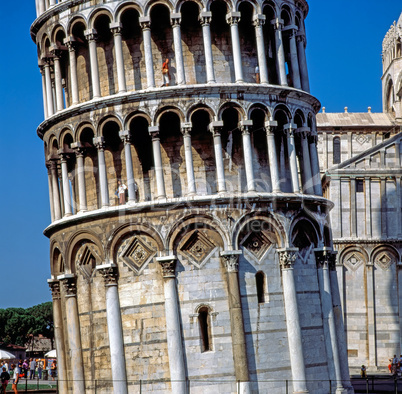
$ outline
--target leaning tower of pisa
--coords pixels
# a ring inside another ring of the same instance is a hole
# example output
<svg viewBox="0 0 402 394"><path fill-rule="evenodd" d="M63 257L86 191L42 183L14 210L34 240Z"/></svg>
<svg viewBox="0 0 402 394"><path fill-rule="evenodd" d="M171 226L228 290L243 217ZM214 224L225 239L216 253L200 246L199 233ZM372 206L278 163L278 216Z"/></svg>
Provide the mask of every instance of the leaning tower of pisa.
<svg viewBox="0 0 402 394"><path fill-rule="evenodd" d="M44 234L50 239L51 279L47 280L52 291L60 389L61 393L286 393L340 393L350 391L347 356L328 214L332 204L322 196L317 153L315 115L321 104L310 94L305 52L305 20L309 8L305 0L234 1L104 0L36 0L37 17L31 27L31 36L36 44L43 91L44 119L36 131L43 141L48 174L51 221Z"/></svg>

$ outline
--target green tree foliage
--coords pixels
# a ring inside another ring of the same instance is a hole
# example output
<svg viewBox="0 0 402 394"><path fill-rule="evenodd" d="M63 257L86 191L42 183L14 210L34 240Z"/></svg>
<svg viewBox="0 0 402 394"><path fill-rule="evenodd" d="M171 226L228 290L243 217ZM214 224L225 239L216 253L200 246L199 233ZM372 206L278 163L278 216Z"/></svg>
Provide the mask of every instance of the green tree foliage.
<svg viewBox="0 0 402 394"><path fill-rule="evenodd" d="M52 302L47 302L26 309L20 308L14 308L0 309L0 341L7 344L11 343L16 345L23 346L29 341L32 336L42 335L53 340L54 335Z"/></svg>

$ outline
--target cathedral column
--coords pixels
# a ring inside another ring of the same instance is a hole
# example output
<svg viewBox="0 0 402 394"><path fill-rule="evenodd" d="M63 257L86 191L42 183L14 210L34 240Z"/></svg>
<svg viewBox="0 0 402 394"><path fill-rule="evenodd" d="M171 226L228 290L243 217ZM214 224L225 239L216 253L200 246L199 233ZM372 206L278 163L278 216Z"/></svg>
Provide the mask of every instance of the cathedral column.
<svg viewBox="0 0 402 394"><path fill-rule="evenodd" d="M296 34L297 28L295 25L294 28L290 29L289 32L289 44L290 50L291 68L292 72L293 86L298 89L301 89L301 83L299 65L298 61L298 57L296 43Z"/></svg>
<svg viewBox="0 0 402 394"><path fill-rule="evenodd" d="M42 82L42 89L43 101L44 115L44 119L47 119L49 115L48 114L47 91L46 93L46 82L45 71L43 66L40 66L40 70Z"/></svg>
<svg viewBox="0 0 402 394"><path fill-rule="evenodd" d="M222 193L226 192L226 186L225 179L223 158L222 149L222 144L220 131L223 126L223 121L215 121L209 124L209 129L213 135L214 148L216 168L217 183L217 187L218 193Z"/></svg>
<svg viewBox="0 0 402 394"><path fill-rule="evenodd" d="M294 124L290 123L285 125L284 126L284 131L287 136L287 140L289 160L290 169L291 173L292 189L294 193L300 193L300 189L299 182L297 164L295 147L294 136L294 130L298 127Z"/></svg>
<svg viewBox="0 0 402 394"><path fill-rule="evenodd" d="M310 159L312 176L314 193L315 195L322 196L322 190L320 170L319 165L319 161L317 147L317 142L318 138L316 130L312 130L308 135L308 139L310 155Z"/></svg>
<svg viewBox="0 0 402 394"><path fill-rule="evenodd" d="M286 248L282 249L277 249L282 272L283 292L285 306L286 320L290 353L290 361L293 383L293 390L297 393L308 393L306 382L306 375L300 321L298 307L293 265L298 255L298 248Z"/></svg>
<svg viewBox="0 0 402 394"><path fill-rule="evenodd" d="M165 305L166 325L168 352L172 393L177 394L187 394L187 384L182 335L182 330L180 322L180 313L177 293L175 271L177 256L166 256L164 257L156 257L156 261L161 263L164 287Z"/></svg>
<svg viewBox="0 0 402 394"><path fill-rule="evenodd" d="M277 18L271 21L271 23L274 27L275 33L276 59L276 67L280 85L284 86L288 86L287 79L285 64L285 58L283 40L282 33L283 23L284 23L282 19Z"/></svg>
<svg viewBox="0 0 402 394"><path fill-rule="evenodd" d="M53 194L52 181L51 164L48 160L46 163L46 165L48 176L48 180L49 196L50 210L51 218L51 222L53 222L55 220L54 215L54 203Z"/></svg>
<svg viewBox="0 0 402 394"><path fill-rule="evenodd" d="M61 164L62 178L63 198L64 204L64 216L71 216L72 214L71 197L69 181L68 174L68 167L67 163L68 153L64 152L61 148L58 152L58 153L60 157Z"/></svg>
<svg viewBox="0 0 402 394"><path fill-rule="evenodd" d="M300 134L302 153L302 178L303 182L302 189L304 193L310 194L314 194L314 189L312 171L311 164L309 147L308 142L308 134L310 130L308 127L302 127L295 130Z"/></svg>
<svg viewBox="0 0 402 394"><path fill-rule="evenodd" d="M255 28L256 40L257 53L258 59L258 64L260 72L260 82L269 84L267 63L265 50L263 30L263 25L265 24L266 16L263 14L255 14L253 17L253 24Z"/></svg>
<svg viewBox="0 0 402 394"><path fill-rule="evenodd" d="M79 212L83 212L87 211L86 187L85 180L84 156L85 151L81 142L71 143L71 147L75 152L77 163L78 190L79 196Z"/></svg>
<svg viewBox="0 0 402 394"><path fill-rule="evenodd" d="M50 59L46 58L45 57L44 61L45 83L46 81L46 93L47 109L47 113L49 117L53 115L54 113L53 100L52 83L50 65Z"/></svg>
<svg viewBox="0 0 402 394"><path fill-rule="evenodd" d="M247 359L247 354L245 334L242 309L239 280L238 277L238 266L239 268L238 257L243 253L239 250L229 250L220 253L224 267L226 272L228 291L229 310L231 325L231 329L232 345L234 362L236 381L240 383L240 389L239 393L246 394L251 393L250 380Z"/></svg>
<svg viewBox="0 0 402 394"><path fill-rule="evenodd" d="M55 279L48 279L47 281L52 293L52 297L54 330L54 337L55 341L57 358L58 368L58 389L59 393L63 394L67 394L68 390L67 383L67 370L66 365L64 340L63 329L63 322L61 302L60 289L60 281Z"/></svg>
<svg viewBox="0 0 402 394"><path fill-rule="evenodd" d="M207 83L215 83L215 76L214 72L213 59L211 38L210 25L212 17L212 13L208 11L208 12L205 11L200 14L199 18L202 26L203 40L206 67Z"/></svg>
<svg viewBox="0 0 402 394"><path fill-rule="evenodd" d="M336 381L336 393L343 393L342 379L337 337L334 316L333 303L332 299L330 278L329 273L329 267L332 250L329 248L325 247L321 250L316 250L315 253L317 267L317 271L321 302L322 308L323 319L324 337L327 354L327 360L329 368L329 373L330 379Z"/></svg>
<svg viewBox="0 0 402 394"><path fill-rule="evenodd" d="M194 172L193 158L192 153L191 135L192 123L181 123L181 131L183 135L184 150L185 156L186 169L187 181L187 195L190 196L196 195L196 186Z"/></svg>
<svg viewBox="0 0 402 394"><path fill-rule="evenodd" d="M185 76L185 71L183 57L181 38L181 30L180 26L181 20L181 13L171 13L170 18L171 16L171 22L173 30L173 35L174 47L177 77L177 84L182 85L186 83Z"/></svg>
<svg viewBox="0 0 402 394"><path fill-rule="evenodd" d="M54 219L57 220L61 219L61 212L60 197L59 186L57 170L57 160L55 159L51 159L50 162L50 167L52 182L52 193L53 197L54 215Z"/></svg>
<svg viewBox="0 0 402 394"><path fill-rule="evenodd" d="M336 336L338 341L338 352L343 388L352 389L350 378L348 362L347 345L344 323L342 303L340 294L343 294L343 281L341 285L342 287L338 286L338 273L336 267L336 258L337 252L332 251L332 253L328 256L330 281L332 300L334 319L336 332ZM343 265L339 266L340 273L343 277Z"/></svg>
<svg viewBox="0 0 402 394"><path fill-rule="evenodd" d="M159 130L159 126L153 126L148 128L149 132L152 139L152 144L154 161L156 181L157 187L158 199L165 199L166 195L164 179L163 170L162 158L160 145Z"/></svg>
<svg viewBox="0 0 402 394"><path fill-rule="evenodd" d="M75 47L75 39L71 36L64 38L64 42L68 48L69 54L70 76L71 85L72 105L78 104L79 102L78 80L77 69L77 65Z"/></svg>
<svg viewBox="0 0 402 394"><path fill-rule="evenodd" d="M277 121L271 121L273 120L265 122L265 127L267 136L268 154L270 170L272 188L272 192L280 192L280 182L278 161L276 147L274 129L278 125Z"/></svg>
<svg viewBox="0 0 402 394"><path fill-rule="evenodd" d="M106 207L110 205L109 198L108 182L107 178L106 165L104 151L105 148L104 137L94 137L93 140L94 146L97 148L98 156L99 183L100 185L101 197L102 207Z"/></svg>
<svg viewBox="0 0 402 394"><path fill-rule="evenodd" d="M153 64L152 47L151 40L150 17L140 17L139 22L142 29L143 34L144 52L146 71L147 79L147 88L155 88L155 82Z"/></svg>
<svg viewBox="0 0 402 394"><path fill-rule="evenodd" d="M57 112L63 110L64 108L64 102L62 82L62 77L60 63L60 59L61 51L55 46L51 46L50 49L53 55L54 69L55 94L56 102L56 108Z"/></svg>
<svg viewBox="0 0 402 394"><path fill-rule="evenodd" d="M240 12L231 12L226 15L226 22L230 25L232 46L233 57L235 74L235 79L238 84L244 82L241 57L240 41L238 29L238 24L240 20Z"/></svg>
<svg viewBox="0 0 402 394"><path fill-rule="evenodd" d="M119 132L119 136L124 144L125 155L126 171L127 180L128 196L128 202L136 202L136 188L134 175L132 158L131 151L131 144L130 137L131 139L130 130L124 130Z"/></svg>
<svg viewBox="0 0 402 394"><path fill-rule="evenodd" d="M56 277L63 284L66 312L66 321L68 337L68 355L71 362L71 381L73 394L81 394L85 392L85 380L83 363L79 316L78 316L77 293L75 276L72 274L66 274Z"/></svg>
<svg viewBox="0 0 402 394"><path fill-rule="evenodd" d="M253 159L251 143L250 132L250 128L252 127L253 121L251 120L244 120L239 123L239 129L241 130L242 134L244 161L247 183L247 192L253 192L256 190L255 185L253 166Z"/></svg>
<svg viewBox="0 0 402 394"><path fill-rule="evenodd" d="M119 93L126 92L126 83L125 74L124 59L122 45L122 23L114 22L109 24L110 29L113 34L114 42L114 47L116 59L116 63L118 82Z"/></svg>
<svg viewBox="0 0 402 394"><path fill-rule="evenodd" d="M297 47L299 66L301 81L302 90L307 91L305 92L310 92L309 80L308 73L306 57L305 52L305 43L306 39L304 35L299 33L296 37L297 41Z"/></svg>
<svg viewBox="0 0 402 394"><path fill-rule="evenodd" d="M84 31L85 36L88 41L89 49L91 76L93 99L100 98L101 96L100 80L99 75L99 71L97 53L97 47L96 43L97 35L97 31L94 29L89 29Z"/></svg>
<svg viewBox="0 0 402 394"><path fill-rule="evenodd" d="M127 385L127 380L124 347L122 322L121 317L117 280L118 276L116 264L107 263L96 267L97 271L103 276L106 289L106 314L108 330L109 343L111 362L110 361L111 367L114 393L124 394L128 394Z"/></svg>

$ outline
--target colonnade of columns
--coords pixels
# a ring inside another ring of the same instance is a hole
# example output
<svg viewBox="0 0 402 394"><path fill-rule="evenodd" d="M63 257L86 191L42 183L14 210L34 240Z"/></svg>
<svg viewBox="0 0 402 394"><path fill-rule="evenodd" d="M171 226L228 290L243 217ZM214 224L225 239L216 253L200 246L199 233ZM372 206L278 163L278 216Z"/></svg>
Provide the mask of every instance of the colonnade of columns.
<svg viewBox="0 0 402 394"><path fill-rule="evenodd" d="M87 206L84 161L85 150L81 142L71 143L71 148L67 151L62 149L58 150L58 157L50 157L47 163L48 172L49 194L52 221L72 215L75 211L82 212L87 211ZM299 128L294 124L290 123L283 126L287 142L288 160L290 168L292 192L322 195L321 184L316 143L316 133L305 127ZM280 174L280 166L275 139L275 130L278 125L276 121L267 121L265 125L267 141L268 159L272 187L271 192L276 193L283 191ZM241 120L238 126L242 133L242 143L244 159L244 165L247 183L247 192L251 193L256 192L256 181L253 165L253 152L251 140L253 120ZM217 193L227 193L221 133L224 125L222 121L214 121L209 124L209 129L213 136L213 142L215 158ZM161 147L159 135L159 126L150 126L148 130L152 140L152 145L156 185L156 199L166 199L166 191ZM197 194L192 152L191 133L192 123L181 123L181 129L183 138L187 183L187 196L193 196ZM109 189L106 166L104 137L96 137L92 140L97 151L101 207L105 208L109 206ZM128 190L128 203L136 203L136 184L134 176L130 134L129 130L124 130L118 133L124 145L126 174ZM301 186L299 182L299 173L294 138L295 132L300 134L301 148L300 164ZM76 172L77 182L75 183L68 170L67 159L74 154L76 158ZM69 184L78 192L73 194ZM61 179L59 188L59 161ZM79 201L73 201L72 196L78 197Z"/></svg>
<svg viewBox="0 0 402 394"><path fill-rule="evenodd" d="M288 86L283 33L289 35L290 61L290 70L294 87L309 92L309 85L305 49L305 41L303 33L299 32L296 25L284 26L283 19L277 19L270 21L275 30L276 66L279 85ZM49 49L51 56L42 58L41 65L44 112L47 118L64 109L68 104L64 102L62 76L60 62L62 48L52 45ZM265 84L272 83L272 77L268 74L266 47L264 41L263 26L267 17L263 14L255 14L252 21L255 30L257 57L260 76L260 83ZM92 100L102 97L100 75L97 53L97 41L98 37L96 29L87 29L84 33L88 43ZM235 77L237 83L244 82L242 59L242 51L238 25L241 18L241 13L232 11L226 15L226 20L230 27ZM213 13L202 11L199 16L202 29L206 76L207 83L216 83L210 25ZM181 36L181 13L170 13L173 34L176 74L177 85L186 85L186 74ZM118 93L127 92L124 58L122 40L123 23L111 22L109 27L113 35L118 87ZM155 88L154 60L152 52L151 25L150 16L138 18L143 32L143 46L146 70L147 88ZM68 51L70 88L69 95L69 105L75 105L79 103L76 43L74 36L69 36L63 39Z"/></svg>

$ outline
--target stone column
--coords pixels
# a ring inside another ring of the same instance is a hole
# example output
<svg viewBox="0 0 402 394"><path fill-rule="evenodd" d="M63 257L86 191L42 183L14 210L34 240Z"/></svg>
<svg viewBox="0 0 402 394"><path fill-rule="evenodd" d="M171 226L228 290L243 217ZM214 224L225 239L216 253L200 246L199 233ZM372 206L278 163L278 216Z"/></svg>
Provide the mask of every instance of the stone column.
<svg viewBox="0 0 402 394"><path fill-rule="evenodd" d="M182 335L182 330L180 322L180 315L178 299L175 276L176 256L166 256L164 257L157 257L156 261L160 263L162 267L163 280L164 284L165 305L166 327L169 362L172 393L177 394L187 394L187 386Z"/></svg>
<svg viewBox="0 0 402 394"><path fill-rule="evenodd" d="M152 47L151 40L150 17L140 17L139 22L143 32L144 53L146 70L147 80L147 88L155 88L155 82L153 64Z"/></svg>
<svg viewBox="0 0 402 394"><path fill-rule="evenodd" d="M80 331L80 325L78 313L77 296L76 298L77 292L75 278L73 274L65 274L57 277L63 285L66 311L66 321L68 337L68 356L72 363L71 368L72 373L71 380L72 389L73 394L80 394L85 393L85 382Z"/></svg>
<svg viewBox="0 0 402 394"><path fill-rule="evenodd" d="M187 195L192 196L196 195L196 186L194 172L193 158L192 153L191 135L192 123L181 123L181 131L183 135L184 148L186 168L187 180Z"/></svg>
<svg viewBox="0 0 402 394"><path fill-rule="evenodd" d="M238 29L238 23L240 20L240 12L231 12L226 15L226 22L230 25L232 46L233 57L235 74L235 79L238 84L244 82L241 56L240 41Z"/></svg>
<svg viewBox="0 0 402 394"><path fill-rule="evenodd" d="M271 121L273 120L265 122L266 133L267 135L268 154L270 170L272 188L272 192L280 192L280 186L279 167L278 163L276 147L274 130L277 125L277 121Z"/></svg>
<svg viewBox="0 0 402 394"><path fill-rule="evenodd" d="M37 16L39 16L45 12L46 11L45 0L38 0L39 4L38 5L39 15Z"/></svg>
<svg viewBox="0 0 402 394"><path fill-rule="evenodd" d="M104 151L105 145L104 141L104 137L94 137L93 140L94 145L97 149L98 155L98 160L99 180L101 195L102 207L106 207L110 205L109 198L108 182L107 178L106 165Z"/></svg>
<svg viewBox="0 0 402 394"><path fill-rule="evenodd" d="M112 22L109 26L113 34L114 42L114 46L116 59L116 63L118 82L118 88L119 88L118 92L121 93L126 92L126 84L125 73L124 60L122 44L122 23L116 22Z"/></svg>
<svg viewBox="0 0 402 394"><path fill-rule="evenodd" d="M381 236L383 239L387 238L388 229L387 220L387 204L386 183L386 178L381 176L380 181L380 187L381 205L380 203L381 211ZM380 155L381 157L381 153L380 151Z"/></svg>
<svg viewBox="0 0 402 394"><path fill-rule="evenodd" d="M54 338L56 347L58 370L58 389L59 393L63 394L67 394L68 390L67 383L67 370L66 365L64 340L63 329L63 321L61 304L60 289L60 281L55 279L48 279L47 281L52 293L53 307Z"/></svg>
<svg viewBox="0 0 402 394"><path fill-rule="evenodd" d="M215 77L213 63L213 59L211 38L210 25L212 17L212 13L208 11L208 12L205 11L200 14L199 18L202 26L203 40L205 58L206 66L206 74L208 83L215 83Z"/></svg>
<svg viewBox="0 0 402 394"><path fill-rule="evenodd" d="M235 371L236 381L240 383L240 389L239 393L246 394L251 393L250 380L247 359L247 352L245 335L241 299L239 282L238 277L238 266L239 268L238 257L243 253L239 250L222 251L221 253L222 261L227 274L228 297L229 305L229 310L231 325L231 331L233 355Z"/></svg>
<svg viewBox="0 0 402 394"><path fill-rule="evenodd" d="M285 64L285 58L283 41L282 34L282 30L284 21L278 18L271 21L271 23L274 27L275 33L276 60L277 73L279 80L279 84L283 86L288 86L287 79Z"/></svg>
<svg viewBox="0 0 402 394"><path fill-rule="evenodd" d="M67 163L68 155L63 149L61 149L57 151L60 156L62 176L63 199L64 203L64 216L71 216L72 214L71 197L69 181L68 174L68 167Z"/></svg>
<svg viewBox="0 0 402 394"><path fill-rule="evenodd" d="M305 43L306 39L304 35L299 33L296 37L297 41L297 50L298 54L299 68L301 80L301 85L303 90L307 92L310 92L309 80L308 73L306 57L305 52Z"/></svg>
<svg viewBox="0 0 402 394"><path fill-rule="evenodd" d="M371 196L371 178L369 177L365 177L365 212L366 236L371 239L372 233L372 217Z"/></svg>
<svg viewBox="0 0 402 394"><path fill-rule="evenodd" d="M124 347L122 322L121 317L117 280L118 275L117 270L117 265L109 263L95 267L102 276L103 276L106 289L106 316L107 320L111 365L113 384L113 389L114 393L124 394L128 394L127 385L127 380Z"/></svg>
<svg viewBox="0 0 402 394"><path fill-rule="evenodd" d="M50 49L54 57L53 56L54 68L54 74L56 105L56 111L60 111L64 109L64 102L62 82L62 77L60 64L60 60L61 52L57 47L58 46L51 46Z"/></svg>
<svg viewBox="0 0 402 394"><path fill-rule="evenodd" d="M336 381L336 393L343 393L344 391L342 384L340 361L338 350L338 344L334 316L332 295L329 271L330 256L332 255L332 249L325 247L321 250L315 250L318 279L320 294L323 318L324 337L326 349L328 366L330 379Z"/></svg>
<svg viewBox="0 0 402 394"><path fill-rule="evenodd" d="M317 147L317 141L318 139L317 132L314 130L308 134L308 139L310 155L310 159L312 175L313 183L314 194L322 197L322 189L319 162Z"/></svg>
<svg viewBox="0 0 402 394"><path fill-rule="evenodd" d="M42 79L42 90L43 100L44 114L44 118L47 119L49 115L48 114L47 91L46 93L46 82L45 71L43 66L40 66L40 71Z"/></svg>
<svg viewBox="0 0 402 394"><path fill-rule="evenodd" d="M292 189L294 193L299 193L300 191L297 164L295 147L294 136L294 130L298 127L294 124L291 123L284 125L284 131L287 135L287 140L289 160L290 169L291 173Z"/></svg>
<svg viewBox="0 0 402 394"><path fill-rule="evenodd" d="M177 84L182 85L186 83L185 76L185 71L183 57L181 38L181 30L180 26L181 20L181 13L171 13L170 18L171 16L171 22L173 30L173 35L174 47L176 67Z"/></svg>
<svg viewBox="0 0 402 394"><path fill-rule="evenodd" d="M156 197L159 199L165 199L166 195L164 179L163 170L162 158L160 145L159 130L159 126L153 126L148 129L152 139L153 154L154 160L155 172L158 196Z"/></svg>
<svg viewBox="0 0 402 394"><path fill-rule="evenodd" d="M78 104L79 102L78 78L77 71L77 65L75 47L75 40L72 35L68 37L66 39L65 37L64 42L68 48L69 54L70 76L71 87L72 105Z"/></svg>
<svg viewBox="0 0 402 394"><path fill-rule="evenodd" d="M130 130L119 131L119 135L124 145L125 154L126 170L127 181L128 195L128 202L136 202L136 188L134 175L132 158L131 151Z"/></svg>
<svg viewBox="0 0 402 394"><path fill-rule="evenodd" d="M79 196L79 212L83 212L87 211L86 187L85 180L84 156L85 151L81 142L71 143L71 147L75 152L77 163L78 190Z"/></svg>
<svg viewBox="0 0 402 394"><path fill-rule="evenodd" d="M247 192L255 192L256 188L255 185L253 165L253 157L251 143L250 132L253 122L252 120L244 120L239 123L239 128L242 132L243 151L244 157L244 161L247 183Z"/></svg>
<svg viewBox="0 0 402 394"><path fill-rule="evenodd" d="M47 109L47 113L49 117L53 115L54 113L53 100L52 83L50 67L50 59L46 58L44 60L45 83L46 81L46 93Z"/></svg>
<svg viewBox="0 0 402 394"><path fill-rule="evenodd" d="M289 42L290 50L291 68L292 72L293 86L298 89L301 89L301 83L299 65L298 60L298 56L296 44L296 35L297 27L295 26L289 30Z"/></svg>
<svg viewBox="0 0 402 394"><path fill-rule="evenodd" d="M56 0L49 0L49 5L50 7L56 5Z"/></svg>
<svg viewBox="0 0 402 394"><path fill-rule="evenodd" d="M288 338L290 353L290 360L293 383L293 391L297 393L308 393L306 382L306 374L301 331L295 283L293 266L298 254L298 248L285 248L283 249L278 249L279 257L282 273L283 290Z"/></svg>
<svg viewBox="0 0 402 394"><path fill-rule="evenodd" d="M308 134L311 130L307 127L301 127L296 130L300 136L302 152L302 176L303 182L302 189L304 193L310 194L314 194L315 191L314 188L312 172L310 156L310 152L308 142Z"/></svg>
<svg viewBox="0 0 402 394"><path fill-rule="evenodd" d="M343 286L342 289L342 293L338 282L338 274L336 268L336 256L337 252L332 252L329 257L329 270L331 291L335 326L336 330L336 336L338 340L338 353L343 387L347 388L350 393L353 389L350 380L348 361L347 346L344 324L342 304L340 294L343 294ZM340 264L340 273L343 277L343 266Z"/></svg>
<svg viewBox="0 0 402 394"><path fill-rule="evenodd" d="M50 167L52 182L52 189L54 212L54 219L57 220L61 219L61 210L60 199L59 186L57 168L57 161L56 159L52 159L48 162L50 162Z"/></svg>
<svg viewBox="0 0 402 394"><path fill-rule="evenodd" d="M367 341L368 345L368 349L369 367L377 367L376 337L376 329L375 306L375 297L374 270L375 272L374 262L368 261L366 265L366 269L367 297L367 320L368 336Z"/></svg>
<svg viewBox="0 0 402 394"><path fill-rule="evenodd" d="M89 47L90 64L91 72L91 78L93 95L93 99L100 98L101 96L100 80L99 75L99 71L97 53L97 44L96 46L97 33L95 29L89 29L84 31L85 37L87 38Z"/></svg>
<svg viewBox="0 0 402 394"><path fill-rule="evenodd" d="M266 16L263 14L254 14L253 17L253 24L255 28L256 40L257 53L258 59L258 64L260 72L260 79L261 83L269 84L268 71L266 57L264 41L263 28L264 23L265 25Z"/></svg>
<svg viewBox="0 0 402 394"><path fill-rule="evenodd" d="M223 158L222 149L222 145L220 131L223 126L223 121L215 121L209 124L209 130L213 133L214 148L216 168L217 182L217 187L218 193L222 193L226 192L226 184L225 179Z"/></svg>
<svg viewBox="0 0 402 394"><path fill-rule="evenodd" d="M46 164L46 166L48 174L48 180L49 196L50 210L51 218L51 222L52 222L55 220L54 209L54 207L53 191L52 182L51 163L52 162L47 161Z"/></svg>

